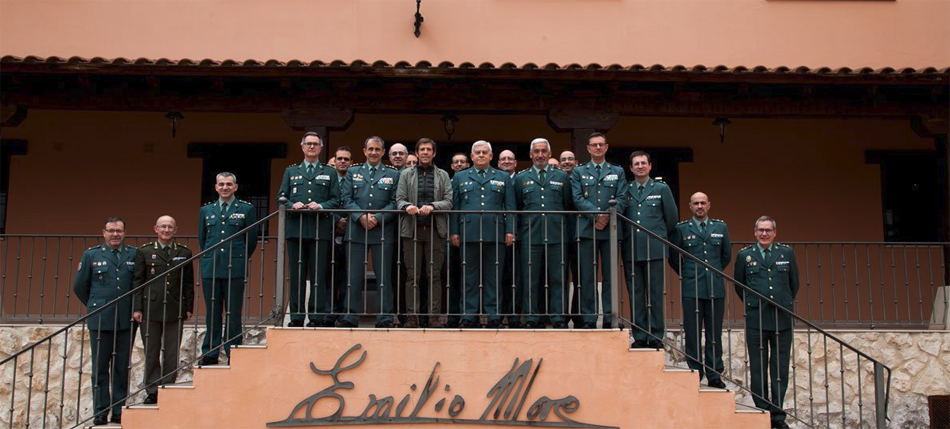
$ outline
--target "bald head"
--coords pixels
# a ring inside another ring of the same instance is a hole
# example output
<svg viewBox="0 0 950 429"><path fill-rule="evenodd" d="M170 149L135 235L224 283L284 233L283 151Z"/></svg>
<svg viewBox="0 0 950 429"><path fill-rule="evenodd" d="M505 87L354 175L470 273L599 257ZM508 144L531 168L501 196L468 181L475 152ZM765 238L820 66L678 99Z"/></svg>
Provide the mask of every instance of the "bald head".
<svg viewBox="0 0 950 429"><path fill-rule="evenodd" d="M164 214L163 216L159 217L154 227L154 230L158 237L158 240L167 246L172 242L177 231L177 223L173 217Z"/></svg>
<svg viewBox="0 0 950 429"><path fill-rule="evenodd" d="M560 155L559 160L561 169L569 174L571 173L574 168L577 164L575 154L571 151L563 151Z"/></svg>
<svg viewBox="0 0 950 429"><path fill-rule="evenodd" d="M696 192L691 196L689 205L694 217L695 218L700 221L704 221L708 218L708 214L711 204L707 195L702 192Z"/></svg>
<svg viewBox="0 0 950 429"><path fill-rule="evenodd" d="M517 161L514 152L510 150L504 150L499 154L498 163L498 168L510 174L514 173L517 166Z"/></svg>
<svg viewBox="0 0 950 429"><path fill-rule="evenodd" d="M405 166L408 154L408 149L404 144L400 143L396 143L391 146L389 152L389 160L393 167L399 169Z"/></svg>

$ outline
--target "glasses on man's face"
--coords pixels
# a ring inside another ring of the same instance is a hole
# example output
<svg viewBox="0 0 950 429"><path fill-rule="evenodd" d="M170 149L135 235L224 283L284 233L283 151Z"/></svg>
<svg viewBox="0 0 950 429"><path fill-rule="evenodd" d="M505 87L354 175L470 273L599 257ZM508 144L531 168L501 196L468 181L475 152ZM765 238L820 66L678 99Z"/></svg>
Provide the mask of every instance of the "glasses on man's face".
<svg viewBox="0 0 950 429"><path fill-rule="evenodd" d="M322 143L308 142L307 143L303 143L300 145L308 147L313 147L322 146Z"/></svg>
<svg viewBox="0 0 950 429"><path fill-rule="evenodd" d="M565 157L560 159L561 162L572 161L576 160L575 159L574 157Z"/></svg>
<svg viewBox="0 0 950 429"><path fill-rule="evenodd" d="M106 232L110 234L120 234L124 233L124 229L105 229Z"/></svg>
<svg viewBox="0 0 950 429"><path fill-rule="evenodd" d="M464 160L454 160L453 159L452 164L464 164L467 162Z"/></svg>
<svg viewBox="0 0 950 429"><path fill-rule="evenodd" d="M588 146L595 148L600 148L605 147L608 145L605 143L589 143Z"/></svg>
<svg viewBox="0 0 950 429"><path fill-rule="evenodd" d="M775 230L770 228L758 228L755 230L757 234L761 234L766 235L772 234Z"/></svg>

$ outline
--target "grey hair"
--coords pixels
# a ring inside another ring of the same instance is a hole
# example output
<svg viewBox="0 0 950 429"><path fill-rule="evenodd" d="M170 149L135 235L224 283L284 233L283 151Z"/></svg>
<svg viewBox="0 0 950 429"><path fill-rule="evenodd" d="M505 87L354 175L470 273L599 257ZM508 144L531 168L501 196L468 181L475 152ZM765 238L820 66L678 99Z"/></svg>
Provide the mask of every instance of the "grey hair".
<svg viewBox="0 0 950 429"><path fill-rule="evenodd" d="M320 137L318 133L314 132L307 132L302 136L300 144L302 145L304 144L307 137L317 137L318 140L320 144L320 146L323 146L322 138Z"/></svg>
<svg viewBox="0 0 950 429"><path fill-rule="evenodd" d="M771 221L772 223L772 228L776 230L777 230L777 222L771 217L766 215L762 215L764 216L761 216L756 220L754 228L758 228L759 223L765 221Z"/></svg>
<svg viewBox="0 0 950 429"><path fill-rule="evenodd" d="M227 178L228 177L232 178L235 184L239 183L238 182L238 181L235 174L230 172L225 171L218 173L215 177L217 182L218 179L223 177Z"/></svg>
<svg viewBox="0 0 950 429"><path fill-rule="evenodd" d="M487 146L489 150L490 153L494 153L492 151L492 147L490 142L483 140L479 140L475 142L474 142L472 146L472 152L474 152L475 148L478 146Z"/></svg>
<svg viewBox="0 0 950 429"><path fill-rule="evenodd" d="M537 138L533 140L532 140L530 144L529 148L533 149L533 146L538 143L545 143L549 152L551 152L551 148L550 143L547 139L541 138Z"/></svg>

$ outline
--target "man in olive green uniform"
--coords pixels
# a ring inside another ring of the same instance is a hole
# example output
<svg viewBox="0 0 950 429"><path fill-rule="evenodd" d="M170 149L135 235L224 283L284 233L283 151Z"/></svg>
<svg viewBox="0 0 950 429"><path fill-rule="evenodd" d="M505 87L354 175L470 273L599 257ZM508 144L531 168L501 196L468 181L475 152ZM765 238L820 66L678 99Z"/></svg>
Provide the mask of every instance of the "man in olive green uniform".
<svg viewBox="0 0 950 429"><path fill-rule="evenodd" d="M102 232L106 243L88 249L82 255L74 281L73 289L78 299L86 306L89 313L102 309L99 313L88 318L87 325L89 330L92 365L93 401L95 414L94 425L104 425L111 406L111 422L121 423L121 415L128 389L131 345L134 341L134 328L131 323L132 297L128 297L110 305L112 301L131 291L135 266L136 248L124 244L125 224L121 218L109 217Z"/></svg>
<svg viewBox="0 0 950 429"><path fill-rule="evenodd" d="M204 250L215 249L202 256L201 263L202 288L206 307L207 329L202 346L201 366L217 364L222 340L222 327L224 331L224 351L229 357L231 346L242 344L242 331L241 322L247 261L258 245L258 232L256 228L236 236L229 243L225 240L257 222L256 210L250 203L237 199L234 195L238 188L235 174L227 172L217 174L215 188L220 198L202 207L199 214L199 245ZM222 320L226 312L227 318Z"/></svg>
<svg viewBox="0 0 950 429"><path fill-rule="evenodd" d="M450 224L450 239L454 247L463 246L462 253L465 275L461 328L476 328L480 326L476 315L483 310L488 316L488 327L495 329L502 327L499 311L498 293L502 290L497 265L501 264L500 258L505 254L503 246L511 246L514 239L514 216L501 214L453 214ZM492 151L490 142L480 140L473 144L471 157L474 163L472 168L458 172L452 179L454 201L453 208L464 211L513 211L515 206L512 182L507 173L490 166Z"/></svg>
<svg viewBox="0 0 950 429"><path fill-rule="evenodd" d="M771 412L771 428L789 428L785 422L786 414L782 408L788 384L790 354L794 320L788 312L794 311L793 304L799 289L799 276L795 253L789 246L774 242L777 232L777 224L773 218L764 215L755 222L756 243L739 251L734 269L734 279L788 311L780 311L774 304L762 300L737 285L735 289L744 304L746 323L746 339L748 351L753 399L756 406Z"/></svg>
<svg viewBox="0 0 950 429"><path fill-rule="evenodd" d="M563 243L570 244L564 223L564 215L551 213L547 214L524 214L519 216L518 240L521 244L521 265L522 283L525 287L524 298L525 328L532 329L539 327L540 314L548 314L555 329L567 329L564 314L568 311L564 305L565 288L564 277L566 263ZM539 138L532 141L530 148L533 167L516 174L514 184L516 204L519 211L550 211L554 212L567 210L571 200L570 179L566 172L551 167L547 162L551 154L550 143L547 139Z"/></svg>
<svg viewBox="0 0 950 429"><path fill-rule="evenodd" d="M579 236L580 241L576 250L580 255L581 274L580 279L580 288L576 290L580 298L580 310L583 320L582 329L595 329L598 315L596 303L597 281L597 270L587 268L599 266L602 278L601 307L604 314L603 327L608 328L612 322L610 314L612 299L611 295L612 287L609 266L618 262L610 260L609 202L615 199L617 213L623 213L627 184L625 174L622 168L605 161L608 144L606 138L603 134L595 132L589 136L588 151L591 157L591 162L575 167L571 175L572 195L576 211L603 212L596 215L580 215L575 233Z"/></svg>
<svg viewBox="0 0 950 429"><path fill-rule="evenodd" d="M193 256L190 248L173 240L177 230L177 222L170 216L162 216L157 220L154 230L158 236L156 241L147 243L139 248L136 255L133 288L149 284L133 295L133 320L140 324L145 354L144 382L147 395L144 404L157 404L158 385L175 383L179 359L179 350L184 323L192 317L194 302L194 271L192 262L184 263Z"/></svg>
<svg viewBox="0 0 950 429"><path fill-rule="evenodd" d="M378 312L376 328L393 328L393 278L394 251L397 238L396 213L373 213L372 210L396 210L396 193L399 176L396 170L380 163L385 152L385 143L379 136L371 136L364 141L364 154L368 162L349 168L341 186L343 209L372 211L350 213L345 240L349 254L349 265L344 304L346 315L335 323L341 327L356 327L359 323L360 314L366 312L363 305L363 296L367 289L366 273L369 266L368 251L372 256L372 266L376 275Z"/></svg>
<svg viewBox="0 0 950 429"><path fill-rule="evenodd" d="M333 239L334 219L322 210L340 208L338 175L334 168L320 162L318 157L324 146L317 132L308 132L303 137L300 144L304 157L304 162L286 167L277 196L288 198L287 208L300 211L286 214L285 233L290 284L289 289L290 327L303 327L305 314L309 317L308 327L332 326L330 285L329 278L330 244ZM307 294L306 283L310 279L309 300L305 303Z"/></svg>
<svg viewBox="0 0 950 429"><path fill-rule="evenodd" d="M641 229L628 225L624 232L624 241L621 247L624 263L625 276L632 307L634 348L661 348L665 329L663 302L663 290L665 278L665 267L663 263L668 251L664 243L651 237ZM630 168L635 178L628 188L624 217L667 240L678 219L678 210L670 188L664 183L651 178L652 162L649 155L637 150L630 155Z"/></svg>
<svg viewBox="0 0 950 429"><path fill-rule="evenodd" d="M726 388L720 377L724 369L722 354L722 332L725 296L724 281L721 275L713 273L710 269L675 251L671 251L669 263L681 277L681 290L687 361L688 366L699 373L701 379L706 374L709 387ZM694 216L690 219L677 224L670 239L673 244L719 271L724 271L731 260L731 244L726 223L720 220L707 217L711 204L707 195L701 192L691 195L689 206ZM700 359L701 339L704 326L706 337L704 359Z"/></svg>

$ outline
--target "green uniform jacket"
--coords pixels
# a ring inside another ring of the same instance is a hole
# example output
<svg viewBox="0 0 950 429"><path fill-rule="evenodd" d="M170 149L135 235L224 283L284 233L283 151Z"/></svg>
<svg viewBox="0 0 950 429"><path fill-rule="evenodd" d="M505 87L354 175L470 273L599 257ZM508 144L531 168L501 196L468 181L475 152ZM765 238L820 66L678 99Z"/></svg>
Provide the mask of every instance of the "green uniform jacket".
<svg viewBox="0 0 950 429"><path fill-rule="evenodd" d="M675 227L670 241L687 252L717 269L724 272L731 260L731 243L726 223L720 220L707 218L705 234L701 233L697 224L689 220L678 223ZM686 257L682 257L677 251L671 251L669 262L673 269L682 276L682 298L721 299L725 298L724 280L721 275L715 274L705 267Z"/></svg>
<svg viewBox="0 0 950 429"><path fill-rule="evenodd" d="M641 196L638 191L638 183L635 181L628 184L624 216L634 222L665 239L668 239L676 224L679 217L678 209L669 186L662 182L650 178L644 185L644 189ZM631 246L630 241L632 236L635 242L634 255L634 261L660 260L668 254L665 244L631 225L627 225L624 229L624 250L629 252Z"/></svg>
<svg viewBox="0 0 950 429"><path fill-rule="evenodd" d="M623 214L628 183L621 167L605 162L600 175L597 174L593 161L575 168L570 176L572 188L572 197L576 211L599 211L606 212L610 209L609 200L616 200L616 207L617 213ZM576 234L581 238L592 239L596 238L606 240L610 238L609 227L597 232L591 215L581 215L577 227Z"/></svg>
<svg viewBox="0 0 950 429"><path fill-rule="evenodd" d="M136 249L131 246L123 245L118 260L106 243L90 248L83 253L74 281L73 289L77 297L87 308L90 313L101 308L122 295L132 290L132 280L135 267ZM118 303L110 306L97 315L87 319L87 325L90 330L109 331L131 329L132 295Z"/></svg>
<svg viewBox="0 0 950 429"><path fill-rule="evenodd" d="M155 278L160 278L134 294L132 311L143 312L143 321L164 322L174 322L186 318L188 312L193 311L194 299L194 273L193 264L189 262L178 268L178 266L192 257L192 251L184 245L173 241L170 245L169 254L167 258L158 241L147 243L139 248L135 260L135 268L132 287L136 288Z"/></svg>
<svg viewBox="0 0 950 429"><path fill-rule="evenodd" d="M204 250L217 244L258 221L256 211L250 203L235 198L228 206L227 212L222 215L216 201L207 204L201 208L199 216L199 230L198 239L200 247ZM244 278L246 273L246 262L256 248L259 233L255 228L229 242L202 256L201 263L201 272L202 278Z"/></svg>
<svg viewBox="0 0 950 429"><path fill-rule="evenodd" d="M399 173L393 168L379 163L373 180L370 180L370 166L366 164L352 166L348 169L341 188L343 208L353 210L396 210L396 196L399 177ZM382 244L385 237L385 244L395 245L396 241L398 225L395 221L397 217L395 213L375 213L379 222L376 227L367 231L358 220L362 213L350 213L347 227L346 240L351 240L357 243L376 244Z"/></svg>
<svg viewBox="0 0 950 429"><path fill-rule="evenodd" d="M749 246L739 251L734 269L734 279L774 301L789 311L794 311L794 301L799 289L799 274L794 252L791 247L773 242L770 260L764 261L756 245ZM744 302L747 329L766 330L783 330L792 328L793 321L790 315L780 312L776 315L777 309L771 304L761 302L756 296L744 294L742 288L735 286L736 292Z"/></svg>
<svg viewBox="0 0 950 429"><path fill-rule="evenodd" d="M532 167L517 174L514 178L514 185L517 210L538 211L561 211L570 210L570 205L572 201L570 179L566 172L555 169L549 169L545 174L545 181L541 182L538 172ZM524 245L539 246L546 244L570 243L571 239L568 234L569 230L566 224L564 215L556 214L549 214L545 215L535 214L526 215L522 214L518 216L519 226L517 239Z"/></svg>
<svg viewBox="0 0 950 429"><path fill-rule="evenodd" d="M289 210L297 201L304 204L315 202L321 205L322 210L312 213L288 213L285 223L285 233L287 238L304 238L326 240L332 239L334 221L328 210L341 208L339 180L338 175L335 169L317 161L312 176L307 174L305 163L288 166L284 173L278 194L278 198L282 196L288 199L286 206ZM319 217L319 232L317 227Z"/></svg>
<svg viewBox="0 0 950 429"><path fill-rule="evenodd" d="M515 211L514 191L511 178L504 171L488 166L484 178L480 176L475 168L471 167L456 174L452 179L453 197L453 207L457 210L477 211L482 210L500 211L504 210ZM514 216L498 214L452 214L450 224L450 235L459 234L462 242L504 242L506 233L514 233Z"/></svg>

